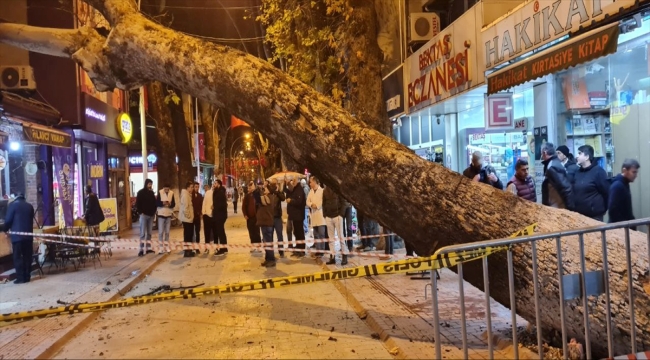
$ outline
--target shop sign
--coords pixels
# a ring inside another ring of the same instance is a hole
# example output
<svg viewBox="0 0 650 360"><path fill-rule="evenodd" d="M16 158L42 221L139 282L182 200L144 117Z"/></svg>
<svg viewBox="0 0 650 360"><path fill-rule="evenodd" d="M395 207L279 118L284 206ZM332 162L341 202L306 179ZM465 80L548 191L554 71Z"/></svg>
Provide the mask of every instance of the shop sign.
<svg viewBox="0 0 650 360"><path fill-rule="evenodd" d="M134 157L129 157L129 163L133 165L142 165L143 161L142 160L142 156L132 156ZM154 154L148 154L147 159L148 163L152 163L150 164L156 163L158 157Z"/></svg>
<svg viewBox="0 0 650 360"><path fill-rule="evenodd" d="M104 122L106 121L106 115L98 112L90 108L86 108L85 111L85 115L88 117Z"/></svg>
<svg viewBox="0 0 650 360"><path fill-rule="evenodd" d="M404 105L403 101L404 99L404 70L403 66L399 66L398 68L383 79L382 84L382 93L388 115L389 118L393 118L404 113Z"/></svg>
<svg viewBox="0 0 650 360"><path fill-rule="evenodd" d="M71 147L72 142L71 140L71 136L68 134L39 127L24 125L23 128L23 132L24 140L30 142L44 145L67 148Z"/></svg>
<svg viewBox="0 0 650 360"><path fill-rule="evenodd" d="M99 203L104 215L105 220L99 224L99 232L105 232L118 231L117 202L117 198L108 198L106 199L99 199Z"/></svg>
<svg viewBox="0 0 650 360"><path fill-rule="evenodd" d="M482 41L485 57L485 68L489 69L520 56L590 24L594 21L598 21L610 15L618 14L621 9L635 5L636 0L537 0L526 3L502 20L495 23L482 31Z"/></svg>
<svg viewBox="0 0 650 360"><path fill-rule="evenodd" d="M129 143L132 138L133 134L133 126L132 121L130 117L127 113L121 113L118 117L116 123L118 133L120 136L123 144Z"/></svg>
<svg viewBox="0 0 650 360"><path fill-rule="evenodd" d="M611 107L610 116L610 120L612 124L618 125L622 121L629 115L630 111L630 106L625 104L621 104L618 102L614 102Z"/></svg>
<svg viewBox="0 0 650 360"><path fill-rule="evenodd" d="M100 179L104 178L104 167L102 163L97 161L92 161L88 164L89 170L89 178L92 179Z"/></svg>
<svg viewBox="0 0 650 360"><path fill-rule="evenodd" d="M486 97L485 114L485 130L493 130L512 129L514 126L513 93L501 93Z"/></svg>
<svg viewBox="0 0 650 360"><path fill-rule="evenodd" d="M404 72L404 87L405 105L407 112L411 113L429 105L437 103L471 88L483 82L483 73L478 73L475 58L483 56L476 52L477 23L480 23L482 4L480 3L458 18L454 23L428 42L406 60Z"/></svg>
<svg viewBox="0 0 650 360"><path fill-rule="evenodd" d="M514 122L514 129L517 130L527 130L527 119L525 118L521 119L519 119Z"/></svg>
<svg viewBox="0 0 650 360"><path fill-rule="evenodd" d="M527 59L505 69L492 74L488 76L488 94L492 94L538 78L546 75L560 71L579 64L587 62L612 53L616 53L619 30L618 23L615 23L605 28L590 32L571 41L541 53L537 56Z"/></svg>

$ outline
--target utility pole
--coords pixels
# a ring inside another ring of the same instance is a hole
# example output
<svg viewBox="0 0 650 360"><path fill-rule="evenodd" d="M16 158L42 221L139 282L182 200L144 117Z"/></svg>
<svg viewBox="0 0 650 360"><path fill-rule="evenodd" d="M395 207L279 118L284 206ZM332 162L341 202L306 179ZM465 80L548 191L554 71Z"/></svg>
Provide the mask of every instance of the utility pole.
<svg viewBox="0 0 650 360"><path fill-rule="evenodd" d="M147 140L146 131L146 124L145 101L145 88L143 85L139 90L140 94L139 105L141 132L142 159L142 163L143 185L148 177ZM138 8L140 11L141 4L141 0L138 0Z"/></svg>

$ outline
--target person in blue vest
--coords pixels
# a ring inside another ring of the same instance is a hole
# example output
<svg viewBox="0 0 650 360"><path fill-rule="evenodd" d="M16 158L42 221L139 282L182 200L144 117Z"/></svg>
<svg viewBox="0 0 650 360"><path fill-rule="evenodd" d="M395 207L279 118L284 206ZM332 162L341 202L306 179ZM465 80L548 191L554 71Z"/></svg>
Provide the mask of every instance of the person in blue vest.
<svg viewBox="0 0 650 360"><path fill-rule="evenodd" d="M534 179L529 174L529 162L523 159L519 159L516 163L515 168L515 173L507 184L507 190L522 198L533 202L537 202L536 189L536 185Z"/></svg>
<svg viewBox="0 0 650 360"><path fill-rule="evenodd" d="M10 234L13 253L13 258L16 275L15 284L21 284L30 282L33 250L33 236L28 235ZM11 231L15 232L32 233L33 229L34 209L32 205L25 200L24 194L18 194L17 198L9 205L6 215L4 229L5 233Z"/></svg>

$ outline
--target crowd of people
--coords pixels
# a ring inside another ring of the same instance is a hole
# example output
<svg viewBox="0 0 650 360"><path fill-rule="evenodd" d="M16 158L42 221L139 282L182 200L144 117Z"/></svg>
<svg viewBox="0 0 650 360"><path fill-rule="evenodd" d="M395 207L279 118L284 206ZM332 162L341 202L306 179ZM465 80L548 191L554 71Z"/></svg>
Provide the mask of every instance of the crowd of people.
<svg viewBox="0 0 650 360"><path fill-rule="evenodd" d="M199 183L187 181L185 188L181 190L178 217L183 225L183 241L189 243L200 241L202 224L205 244L219 244L214 256L222 256L228 253L228 246L225 224L228 217L228 199L232 200L234 213L238 212L237 205L241 200L241 211L245 219L252 248L251 253L266 253L262 266L271 267L277 265L273 248L274 236L279 245L279 257L285 257L285 239L289 242L291 257L303 258L307 253L305 241L311 232L315 241L311 254L315 258L321 258L332 249L341 254L341 265L348 264L348 256L353 250L364 251L374 251L379 234L378 223L358 213L358 221L362 235L367 235L357 249L353 249L352 234L352 206L329 187L323 185L316 176L311 176L308 180L288 175L283 181L273 178L264 182L251 182L240 188L235 187L229 195L220 179L215 181L213 186L205 185L203 196L199 191ZM177 199L167 183L157 194L152 189L153 181L146 179L144 188L137 192L136 208L140 216L140 247L139 256L154 252L151 246L153 219L158 218L158 239L162 242L169 242L170 221L174 214ZM386 236L386 260L393 252L393 236ZM184 257L193 257L201 251L188 249L184 251ZM287 221L284 229L282 201L286 203ZM327 263L336 264L336 258L332 255ZM292 237L297 241L292 247ZM160 246L159 254L165 252Z"/></svg>
<svg viewBox="0 0 650 360"><path fill-rule="evenodd" d="M541 156L544 166L544 179L541 186L542 204L551 207L567 209L602 222L607 212L610 223L634 220L630 184L636 180L640 166L637 160L627 159L623 162L620 174L609 179L606 172L595 160L593 147L589 145L579 146L577 158L572 155L567 146L560 146L556 149L552 143L544 143L541 148ZM506 190L524 199L537 202L535 179L529 174L529 165L526 160L520 159L516 162L514 175L507 183ZM481 151L473 152L470 166L464 171L463 175L475 181L487 184L499 189L505 188L489 165L484 166Z"/></svg>

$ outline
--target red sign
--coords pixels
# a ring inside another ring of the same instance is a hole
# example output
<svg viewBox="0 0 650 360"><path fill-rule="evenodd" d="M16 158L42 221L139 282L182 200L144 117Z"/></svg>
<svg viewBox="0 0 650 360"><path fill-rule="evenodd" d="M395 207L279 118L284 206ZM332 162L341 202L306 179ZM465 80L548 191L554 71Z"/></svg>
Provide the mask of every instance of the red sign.
<svg viewBox="0 0 650 360"><path fill-rule="evenodd" d="M200 161L205 161L205 144L204 133L200 133L198 134L199 148L199 157Z"/></svg>
<svg viewBox="0 0 650 360"><path fill-rule="evenodd" d="M486 104L485 130L506 129L512 129L514 126L514 121L513 100L512 93L500 93L487 97Z"/></svg>

